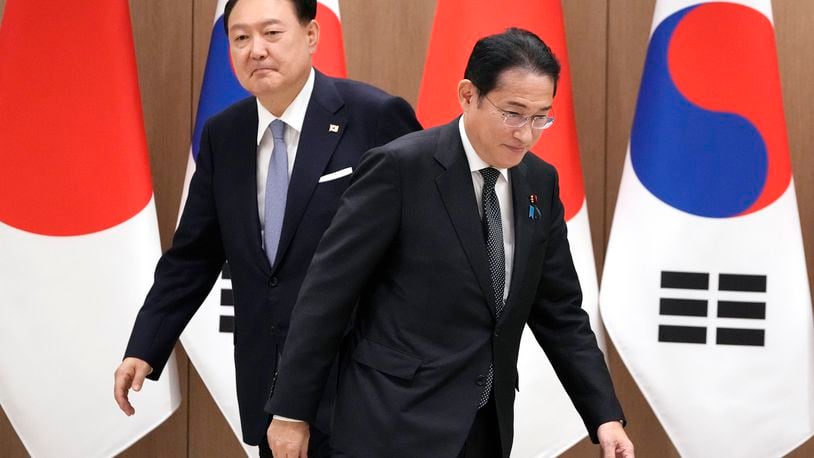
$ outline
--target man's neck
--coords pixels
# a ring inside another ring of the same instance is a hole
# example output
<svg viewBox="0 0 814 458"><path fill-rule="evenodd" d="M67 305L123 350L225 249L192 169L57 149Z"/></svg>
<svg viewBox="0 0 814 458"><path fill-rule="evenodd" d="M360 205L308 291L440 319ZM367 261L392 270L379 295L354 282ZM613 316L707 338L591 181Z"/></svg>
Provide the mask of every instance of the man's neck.
<svg viewBox="0 0 814 458"><path fill-rule="evenodd" d="M257 97L262 106L276 117L281 117L286 110L304 87L309 77L309 72L306 72L302 77L288 88L282 89L271 94Z"/></svg>

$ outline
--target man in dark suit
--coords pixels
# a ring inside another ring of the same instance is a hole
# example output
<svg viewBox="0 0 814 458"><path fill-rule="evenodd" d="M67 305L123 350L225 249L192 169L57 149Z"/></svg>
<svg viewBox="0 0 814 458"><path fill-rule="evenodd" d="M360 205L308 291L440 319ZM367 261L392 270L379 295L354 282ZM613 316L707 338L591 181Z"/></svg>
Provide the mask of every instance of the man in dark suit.
<svg viewBox="0 0 814 458"><path fill-rule="evenodd" d="M251 445L263 443L270 416L263 411L287 332L290 313L316 246L332 218L362 152L420 127L408 102L361 83L327 77L311 68L311 57L319 39L315 0L229 0L224 15L233 65L240 84L254 95L227 108L207 122L202 133L200 152L184 210L171 247L158 263L155 282L137 318L124 359L116 373L115 394L118 404L130 416L134 411L127 398L128 388L139 390L145 377L157 380L181 332L212 287L225 260L230 264L235 304L234 340L238 398L244 441ZM311 450L318 456L327 454L327 438L317 430ZM327 433L327 419L316 427ZM261 444L261 454L269 454L268 445Z"/></svg>
<svg viewBox="0 0 814 458"><path fill-rule="evenodd" d="M605 456L633 457L633 448L621 425L624 420L607 368L581 305L581 292L569 249L555 168L527 152L553 120L549 117L560 67L549 48L535 35L515 28L477 42L457 91L464 115L448 125L408 135L366 153L315 255L293 313L289 335L275 387L265 410L275 415L267 434L274 456L300 456L307 446L308 422L313 420L326 377L351 316L355 312L349 342L343 346L331 444L337 456L370 457L508 457L512 446L513 405L517 380L516 362L523 327L529 324L586 424L592 440L601 444ZM278 421L277 415L304 422Z"/></svg>

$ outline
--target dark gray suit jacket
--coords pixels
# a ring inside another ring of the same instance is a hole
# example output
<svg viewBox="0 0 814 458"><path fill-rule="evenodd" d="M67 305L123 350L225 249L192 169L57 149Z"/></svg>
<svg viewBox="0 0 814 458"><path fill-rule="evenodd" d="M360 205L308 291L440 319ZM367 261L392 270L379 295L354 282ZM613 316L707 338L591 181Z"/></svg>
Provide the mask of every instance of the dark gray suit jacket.
<svg viewBox="0 0 814 458"><path fill-rule="evenodd" d="M571 257L555 168L529 153L510 173L515 223L515 247L511 286L502 318L497 321L483 233L469 169L456 121L445 126L407 135L365 155L315 255L293 313L291 327L273 395L266 407L267 412L312 421L327 372L357 300L352 339L344 352L334 416L332 443L337 452L357 457L410 456L454 457L461 449L476 411L490 362L494 361L494 395L504 457L511 449L518 350L524 325L529 325L581 415L594 442L599 424L623 418L606 366L581 305L581 292ZM528 218L531 195L537 195L540 218Z"/></svg>

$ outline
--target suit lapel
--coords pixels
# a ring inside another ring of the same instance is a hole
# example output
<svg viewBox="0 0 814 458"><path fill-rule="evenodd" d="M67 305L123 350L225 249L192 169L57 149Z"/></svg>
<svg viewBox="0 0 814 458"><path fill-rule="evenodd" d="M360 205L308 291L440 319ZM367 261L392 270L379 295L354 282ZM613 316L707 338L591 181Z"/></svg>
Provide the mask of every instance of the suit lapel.
<svg viewBox="0 0 814 458"><path fill-rule="evenodd" d="M285 214L277 256L277 266L284 257L318 182L347 127L347 112L340 109L345 105L332 81L320 73L315 71L315 80L313 92L305 116L297 150L295 163L289 184ZM332 126L338 126L338 131L328 130Z"/></svg>
<svg viewBox="0 0 814 458"><path fill-rule="evenodd" d="M458 129L458 119L442 127L435 156L436 159L446 170L435 179L442 200L481 289L488 302L488 306L494 319L496 307L490 274L482 226L474 193L471 174Z"/></svg>
<svg viewBox="0 0 814 458"><path fill-rule="evenodd" d="M505 317L517 294L519 289L523 287L521 282L525 274L531 252L531 243L534 226L539 220L529 219L529 198L531 191L526 173L526 165L522 162L510 170L514 219L514 257L509 294L507 299L503 316Z"/></svg>
<svg viewBox="0 0 814 458"><path fill-rule="evenodd" d="M258 122L256 99L251 97L245 107L245 119L231 127L234 129L233 143L235 147L234 162L236 168L236 176L233 185L239 198L235 199L235 205L239 207L237 214L239 215L245 240L249 241L250 249L255 260L267 274L270 270L269 265L262 244L262 238L257 203L257 145L256 138Z"/></svg>

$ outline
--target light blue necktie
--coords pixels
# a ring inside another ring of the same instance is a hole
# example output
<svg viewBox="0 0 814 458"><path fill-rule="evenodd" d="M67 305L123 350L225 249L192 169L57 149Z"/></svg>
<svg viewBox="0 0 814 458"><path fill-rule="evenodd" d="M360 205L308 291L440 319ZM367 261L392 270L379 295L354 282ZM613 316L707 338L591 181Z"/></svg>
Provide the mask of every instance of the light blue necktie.
<svg viewBox="0 0 814 458"><path fill-rule="evenodd" d="M272 267L275 263L286 207L287 192L289 180L288 171L288 156L287 149L284 139L284 132L285 124L280 120L275 120L269 125L273 138L273 150L269 162L264 201L264 238L266 255Z"/></svg>

